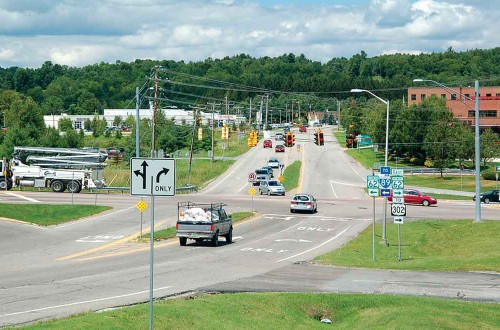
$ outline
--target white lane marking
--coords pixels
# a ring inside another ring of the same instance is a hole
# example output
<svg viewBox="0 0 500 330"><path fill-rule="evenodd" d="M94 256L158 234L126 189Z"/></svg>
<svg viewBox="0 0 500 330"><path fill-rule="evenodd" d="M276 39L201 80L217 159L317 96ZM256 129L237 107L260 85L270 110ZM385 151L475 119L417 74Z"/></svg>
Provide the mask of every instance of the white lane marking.
<svg viewBox="0 0 500 330"><path fill-rule="evenodd" d="M342 182L331 180L330 179L330 183L334 183L342 185L357 187L365 188L365 185L349 183Z"/></svg>
<svg viewBox="0 0 500 330"><path fill-rule="evenodd" d="M116 240L121 239L126 236L122 235L97 235L93 236L87 236L76 240L76 242L92 243L96 243L107 242L111 240Z"/></svg>
<svg viewBox="0 0 500 330"><path fill-rule="evenodd" d="M112 212L99 215L92 217L93 219L110 216L136 208L136 206L135 205L125 209L114 211L116 212ZM62 228L70 226L77 224L78 224L82 221L75 220L77 221L70 222L65 224L59 225L55 228ZM84 219L83 219L81 220L86 220Z"/></svg>
<svg viewBox="0 0 500 330"><path fill-rule="evenodd" d="M314 247L299 253L279 260L278 259L277 263L296 257L314 250L319 248L324 245L327 244L336 239L343 234L353 226L354 225L350 225L350 226L332 238Z"/></svg>
<svg viewBox="0 0 500 330"><path fill-rule="evenodd" d="M236 170L244 164L246 163L245 161L241 160L234 168L231 172L227 173L227 175L222 179L218 182L212 187L207 190L201 192L198 194L205 194L211 191L217 187L222 183L228 178L233 176L234 172L236 172ZM249 153L248 152L245 158L247 158L249 157ZM255 148L254 150L256 150Z"/></svg>
<svg viewBox="0 0 500 330"><path fill-rule="evenodd" d="M333 217L321 215L299 215L297 214L289 218L311 218L318 219L322 221L344 221L348 220L359 221L370 221L373 219L365 218L343 218ZM286 217L285 215L279 214L264 214L264 216L271 216Z"/></svg>
<svg viewBox="0 0 500 330"><path fill-rule="evenodd" d="M232 238L234 240L232 241L242 239L244 238L241 236L236 236Z"/></svg>
<svg viewBox="0 0 500 330"><path fill-rule="evenodd" d="M14 197L20 198L31 202L37 203L41 203L41 201L31 198L24 196L9 192L4 193L6 194Z"/></svg>
<svg viewBox="0 0 500 330"><path fill-rule="evenodd" d="M121 295L91 300L84 301L65 304L46 307L35 309L17 312L0 315L0 317L4 317L17 315L30 313L37 312L65 307L73 306L91 303L104 301L109 300L121 298L147 293L150 291L148 290L141 291L122 295ZM154 289L153 291L157 291L171 288L171 286L166 286L168 287L163 287Z"/></svg>
<svg viewBox="0 0 500 330"><path fill-rule="evenodd" d="M298 242L311 243L312 241L300 239L278 239L274 241L279 242Z"/></svg>
<svg viewBox="0 0 500 330"><path fill-rule="evenodd" d="M246 244L244 245L249 245L254 243L257 242L268 239L272 237L280 234L294 227L301 225L301 224L305 222L303 221L299 223L298 223L280 231L262 238L256 240L251 242L249 242Z"/></svg>
<svg viewBox="0 0 500 330"><path fill-rule="evenodd" d="M291 216L287 216L285 217L277 217L276 216L276 219L281 220L283 220L288 221L294 218ZM275 217L272 216L265 216L262 218L271 219L275 219L275 218Z"/></svg>
<svg viewBox="0 0 500 330"><path fill-rule="evenodd" d="M335 198L338 198L338 195L336 193L334 188L333 187L332 181L330 179L330 186L334 195Z"/></svg>
<svg viewBox="0 0 500 330"><path fill-rule="evenodd" d="M242 191L240 190L242 190L249 185L247 184L249 183L245 183L243 186L236 191L238 193Z"/></svg>
<svg viewBox="0 0 500 330"><path fill-rule="evenodd" d="M355 174L359 176L359 173L353 168L355 167L350 166L350 167L354 172Z"/></svg>

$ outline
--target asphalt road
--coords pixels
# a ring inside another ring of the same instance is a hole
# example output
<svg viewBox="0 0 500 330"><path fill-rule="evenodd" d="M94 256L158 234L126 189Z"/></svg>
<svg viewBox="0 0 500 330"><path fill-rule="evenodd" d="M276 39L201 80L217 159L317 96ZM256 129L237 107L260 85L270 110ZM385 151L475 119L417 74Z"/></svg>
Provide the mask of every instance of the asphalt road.
<svg viewBox="0 0 500 330"><path fill-rule="evenodd" d="M314 146L311 130L306 133L296 133L296 146L277 156L287 165L299 158L303 163L302 178L296 192L312 192L318 199L318 214L290 214L289 209L290 192L285 196L248 196L248 174L265 163L275 150L263 149L261 144L242 157L223 175L197 194L154 198L154 218L157 229L175 225L178 201L227 202L229 212L255 209L261 216L234 226L234 243L213 248L207 243L191 243L182 248L175 240L155 243L155 297L163 297L198 290L288 290L293 287L298 291L366 292L386 292L402 294L430 295L498 301L499 274L491 274L485 279L469 274L436 275L435 284L426 284L420 272L413 272L414 281L402 282L407 273L366 270L350 270L313 266L303 263L343 245L372 223L373 215L372 199L363 193L367 172L343 152L332 136L325 131L325 146ZM98 216L58 226L45 228L7 221L0 221L0 264L6 265L0 269L0 326L15 325L82 312L147 301L149 296L149 244L131 242L130 238L138 235L141 229L141 214L134 206L142 198L125 194L85 194L21 192L10 191L0 193L0 201L20 203L74 203L110 205L115 209ZM408 206L408 219L433 218L453 219L474 218L474 202L440 202L437 207ZM149 206L142 216L143 231L150 225L153 201L149 197L144 199ZM482 207L483 219L499 219L499 209L491 205ZM458 295L450 277L463 278L462 289ZM374 214L378 222L382 216L382 202L377 200ZM478 284L489 286L489 290L478 289ZM425 278L432 279L433 273L425 272ZM445 294L435 294L440 286Z"/></svg>

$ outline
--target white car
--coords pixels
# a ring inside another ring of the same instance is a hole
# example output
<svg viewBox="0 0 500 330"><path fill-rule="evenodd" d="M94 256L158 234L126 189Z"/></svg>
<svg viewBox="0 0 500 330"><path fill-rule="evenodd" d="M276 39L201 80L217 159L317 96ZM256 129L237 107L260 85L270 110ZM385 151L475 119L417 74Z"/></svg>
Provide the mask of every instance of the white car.
<svg viewBox="0 0 500 330"><path fill-rule="evenodd" d="M291 213L293 213L299 211L308 211L312 213L318 212L317 211L317 202L315 198L310 194L304 193L300 193L302 194L296 194L291 201L290 208Z"/></svg>
<svg viewBox="0 0 500 330"><path fill-rule="evenodd" d="M279 181L275 180L266 180L264 181L260 181L260 186L259 188L260 194L275 195L280 195L284 196L285 194L285 189L284 187Z"/></svg>
<svg viewBox="0 0 500 330"><path fill-rule="evenodd" d="M278 168L280 167L280 163L278 159L279 158L273 157L271 157L268 161L268 166L272 168Z"/></svg>

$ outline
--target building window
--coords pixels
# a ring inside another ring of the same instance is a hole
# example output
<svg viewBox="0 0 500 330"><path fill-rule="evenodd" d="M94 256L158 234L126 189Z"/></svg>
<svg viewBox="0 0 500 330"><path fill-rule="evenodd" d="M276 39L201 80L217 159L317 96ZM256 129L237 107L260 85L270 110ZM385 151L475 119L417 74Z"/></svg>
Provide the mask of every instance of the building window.
<svg viewBox="0 0 500 330"><path fill-rule="evenodd" d="M74 128L77 130L81 129L82 127L82 123L80 121L76 121L74 124Z"/></svg>
<svg viewBox="0 0 500 330"><path fill-rule="evenodd" d="M441 94L441 97L442 99L446 99L446 94Z"/></svg>
<svg viewBox="0 0 500 330"><path fill-rule="evenodd" d="M481 110L479 113L480 117L492 118L496 118L497 116L497 110ZM468 113L468 117L475 117L475 110L469 110Z"/></svg>
<svg viewBox="0 0 500 330"><path fill-rule="evenodd" d="M416 94L411 94L411 99L412 101L416 101Z"/></svg>
<svg viewBox="0 0 500 330"><path fill-rule="evenodd" d="M496 97L500 97L500 93L496 93Z"/></svg>
<svg viewBox="0 0 500 330"><path fill-rule="evenodd" d="M456 94L451 94L451 100L457 100Z"/></svg>
<svg viewBox="0 0 500 330"><path fill-rule="evenodd" d="M426 99L426 94L421 94L421 99L422 101Z"/></svg>
<svg viewBox="0 0 500 330"><path fill-rule="evenodd" d="M470 99L470 94L464 94L464 95L466 99Z"/></svg>
<svg viewBox="0 0 500 330"><path fill-rule="evenodd" d="M491 93L487 93L486 96L486 97L490 97L493 95Z"/></svg>

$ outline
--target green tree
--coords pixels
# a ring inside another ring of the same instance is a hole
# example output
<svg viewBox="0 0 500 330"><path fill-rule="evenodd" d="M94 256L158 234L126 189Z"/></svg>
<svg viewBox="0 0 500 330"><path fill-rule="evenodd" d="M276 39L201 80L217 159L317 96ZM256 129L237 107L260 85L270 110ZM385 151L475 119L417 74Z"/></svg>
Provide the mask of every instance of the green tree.
<svg viewBox="0 0 500 330"><path fill-rule="evenodd" d="M72 130L74 130L72 121L70 118L64 117L59 120L58 125L60 131L65 132Z"/></svg>
<svg viewBox="0 0 500 330"><path fill-rule="evenodd" d="M486 165L486 162L491 159L500 157L500 144L498 144L499 139L499 135L491 130L490 127L481 133L480 140L480 147L481 159L484 165Z"/></svg>

